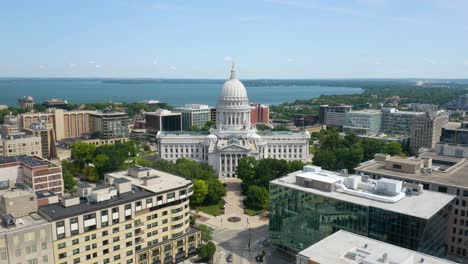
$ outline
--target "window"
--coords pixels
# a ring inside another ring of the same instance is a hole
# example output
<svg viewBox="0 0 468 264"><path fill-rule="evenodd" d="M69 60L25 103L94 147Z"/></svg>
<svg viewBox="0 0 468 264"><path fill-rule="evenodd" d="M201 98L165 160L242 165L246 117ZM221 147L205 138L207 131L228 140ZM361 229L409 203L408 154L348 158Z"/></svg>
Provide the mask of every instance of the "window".
<svg viewBox="0 0 468 264"><path fill-rule="evenodd" d="M41 248L42 250L46 250L47 248L47 242L42 242L41 244Z"/></svg>
<svg viewBox="0 0 468 264"><path fill-rule="evenodd" d="M66 247L66 243L59 243L58 245L58 249L61 249Z"/></svg>
<svg viewBox="0 0 468 264"><path fill-rule="evenodd" d="M113 247L113 251L117 251L120 250L120 245L117 245Z"/></svg>
<svg viewBox="0 0 468 264"><path fill-rule="evenodd" d="M114 233L118 233L119 231L119 227L115 227L117 228L113 228L112 232Z"/></svg>
<svg viewBox="0 0 468 264"><path fill-rule="evenodd" d="M397 169L401 170L402 168L402 166L398 164L394 164L391 166L395 169Z"/></svg>
<svg viewBox="0 0 468 264"><path fill-rule="evenodd" d="M168 213L168 211L164 211L163 213L162 211L162 216L166 216Z"/></svg>
<svg viewBox="0 0 468 264"><path fill-rule="evenodd" d="M77 245L79 243L79 239L76 239L72 240L72 245Z"/></svg>
<svg viewBox="0 0 468 264"><path fill-rule="evenodd" d="M67 258L65 257L67 256L66 253L60 253L59 255L59 259Z"/></svg>
<svg viewBox="0 0 468 264"><path fill-rule="evenodd" d="M80 250L78 249L73 249L73 255L79 254Z"/></svg>
<svg viewBox="0 0 468 264"><path fill-rule="evenodd" d="M108 235L108 231L107 230L102 232L102 236L107 236Z"/></svg>
<svg viewBox="0 0 468 264"><path fill-rule="evenodd" d="M447 193L447 187L443 186L438 186L438 192Z"/></svg>

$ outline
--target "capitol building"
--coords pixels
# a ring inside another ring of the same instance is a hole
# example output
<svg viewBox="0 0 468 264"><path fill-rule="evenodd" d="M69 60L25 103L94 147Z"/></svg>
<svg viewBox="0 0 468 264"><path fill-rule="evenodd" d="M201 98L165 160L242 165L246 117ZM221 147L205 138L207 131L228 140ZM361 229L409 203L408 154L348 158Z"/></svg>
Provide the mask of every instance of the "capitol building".
<svg viewBox="0 0 468 264"><path fill-rule="evenodd" d="M216 124L207 132L178 131L174 132L160 131L156 136L158 143L160 158L174 162L181 157L201 162L206 162L213 167L221 178L229 178L236 177L236 169L239 162L243 157L250 156L260 159L268 158L304 161L309 161L309 143L310 135L307 131L293 132L256 131L255 126L251 124L251 108L246 89L241 81L237 79L236 70L233 64L230 79L223 84L216 108Z"/></svg>

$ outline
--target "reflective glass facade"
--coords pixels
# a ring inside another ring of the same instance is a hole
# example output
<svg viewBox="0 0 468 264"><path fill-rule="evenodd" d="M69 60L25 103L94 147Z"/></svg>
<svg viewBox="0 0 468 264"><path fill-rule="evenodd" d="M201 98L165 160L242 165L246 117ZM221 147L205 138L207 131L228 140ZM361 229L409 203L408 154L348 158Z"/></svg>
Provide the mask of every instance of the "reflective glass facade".
<svg viewBox="0 0 468 264"><path fill-rule="evenodd" d="M441 257L445 255L445 244L447 232L447 227L451 205L446 206L429 219L425 219L367 206L352 203L270 183L270 221L269 225L271 242L280 250L288 254L293 255L326 237L341 229L352 232L402 247Z"/></svg>

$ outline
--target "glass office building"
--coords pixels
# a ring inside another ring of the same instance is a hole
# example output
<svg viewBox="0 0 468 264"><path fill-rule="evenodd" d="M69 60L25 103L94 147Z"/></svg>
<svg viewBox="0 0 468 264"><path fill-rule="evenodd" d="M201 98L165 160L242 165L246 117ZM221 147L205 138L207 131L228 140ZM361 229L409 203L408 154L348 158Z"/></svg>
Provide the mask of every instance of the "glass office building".
<svg viewBox="0 0 468 264"><path fill-rule="evenodd" d="M302 170L270 183L270 238L273 245L287 255L292 256L315 243L339 230L344 230L409 249L436 256L445 256L445 244L447 233L447 227L453 196L442 195L438 193L427 191L408 196L404 193L398 194L402 199L393 203L382 202L364 197L359 197L336 190L334 186L341 183L335 181L326 188L317 189L317 184L308 184L304 185L295 180L295 176L305 174ZM365 185L373 186L374 182L366 179ZM335 173L331 179L341 179ZM369 197L374 197L380 195L371 193ZM323 187L324 182L319 182L319 186ZM384 193L380 193L383 197L387 197ZM425 206L417 206L423 202ZM321 177L325 174L321 171ZM358 190L362 194L363 190Z"/></svg>

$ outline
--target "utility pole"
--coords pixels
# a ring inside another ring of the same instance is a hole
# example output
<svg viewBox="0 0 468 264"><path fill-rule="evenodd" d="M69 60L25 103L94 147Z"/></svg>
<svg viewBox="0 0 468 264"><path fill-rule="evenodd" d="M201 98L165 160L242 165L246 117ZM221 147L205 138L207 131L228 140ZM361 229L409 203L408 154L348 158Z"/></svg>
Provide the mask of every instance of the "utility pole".
<svg viewBox="0 0 468 264"><path fill-rule="evenodd" d="M247 218L248 232L248 244L249 254L251 251L251 236L250 227L249 218Z"/></svg>

